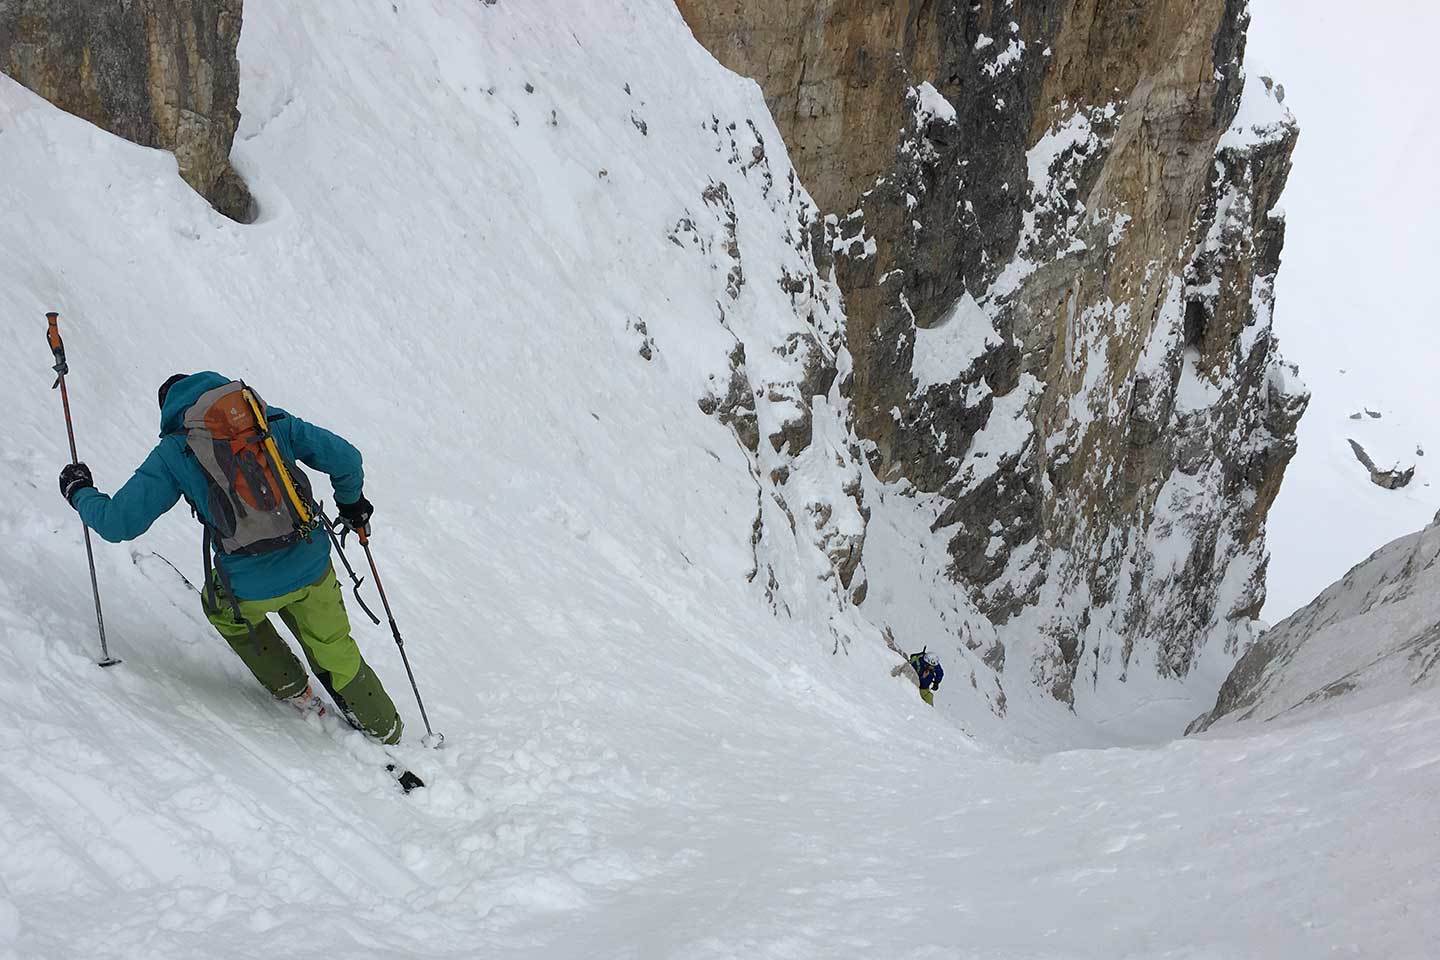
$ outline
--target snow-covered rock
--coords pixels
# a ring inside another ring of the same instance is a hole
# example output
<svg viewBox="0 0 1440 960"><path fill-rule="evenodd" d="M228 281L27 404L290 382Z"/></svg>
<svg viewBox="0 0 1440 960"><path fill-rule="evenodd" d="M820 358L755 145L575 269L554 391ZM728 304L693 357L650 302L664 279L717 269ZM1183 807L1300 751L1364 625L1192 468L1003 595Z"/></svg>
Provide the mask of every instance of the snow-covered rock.
<svg viewBox="0 0 1440 960"><path fill-rule="evenodd" d="M1372 483L1386 489L1398 489L1407 486L1414 477L1416 468L1413 462L1404 467L1398 460L1393 461L1387 466L1378 465L1363 445L1350 437L1348 442L1356 459L1368 472Z"/></svg>
<svg viewBox="0 0 1440 960"><path fill-rule="evenodd" d="M1393 541L1359 564L1308 605L1264 633L1260 640L1241 658L1222 687L1214 707L1191 724L1190 732L1249 721L1293 720L1320 711L1353 711L1396 701L1440 684L1440 519L1420 532Z"/></svg>
<svg viewBox="0 0 1440 960"><path fill-rule="evenodd" d="M968 592L979 618L997 623L1012 695L1019 677L1096 716L1132 702L1184 699L1186 688L1208 694L1251 639L1265 594L1265 518L1281 482L1308 392L1278 351L1270 319L1285 222L1277 205L1298 131L1272 78L1244 75L1247 5L1213 0L1185 9L1145 2L1124 18L1103 17L1084 3L1063 2L1044 13L1001 3L924 5L899 29L858 1L785 4L680 0L689 23L722 61L759 80L815 196L841 217L836 229L867 243L833 245L855 371L851 408L876 476L938 497L945 506L928 522L948 540L949 575ZM982 626L969 621L947 632L957 645ZM899 620L901 610L868 610L876 620ZM856 34L865 36L864 56L851 56ZM898 508L916 502L899 495L885 500Z"/></svg>

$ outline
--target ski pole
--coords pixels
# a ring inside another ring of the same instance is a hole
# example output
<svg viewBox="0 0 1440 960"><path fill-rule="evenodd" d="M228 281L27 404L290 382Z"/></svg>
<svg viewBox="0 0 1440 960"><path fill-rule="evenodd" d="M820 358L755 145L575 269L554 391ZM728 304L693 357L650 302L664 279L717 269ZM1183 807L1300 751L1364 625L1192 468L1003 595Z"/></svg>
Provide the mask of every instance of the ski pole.
<svg viewBox="0 0 1440 960"><path fill-rule="evenodd" d="M369 545L368 526L355 527L358 539L365 553L395 641L399 650L420 710L427 733L421 742L426 746L438 749L444 742L444 735L432 730L405 648L404 643L394 617Z"/></svg>
<svg viewBox="0 0 1440 960"><path fill-rule="evenodd" d="M72 464L79 461L65 379L68 369L64 346L58 327L59 314L50 311L46 314L48 322L47 339L55 360L54 370L58 376L51 388L60 390ZM89 527L81 521L93 595L102 657L97 664L102 667L108 667L118 664L120 660L109 655Z"/></svg>

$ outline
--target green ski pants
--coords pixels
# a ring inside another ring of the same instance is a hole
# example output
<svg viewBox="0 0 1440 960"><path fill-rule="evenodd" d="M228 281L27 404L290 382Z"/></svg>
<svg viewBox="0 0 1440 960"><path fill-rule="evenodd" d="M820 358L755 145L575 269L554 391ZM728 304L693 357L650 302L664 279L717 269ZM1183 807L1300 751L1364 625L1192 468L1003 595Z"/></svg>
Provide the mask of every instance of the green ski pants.
<svg viewBox="0 0 1440 960"><path fill-rule="evenodd" d="M321 681L349 723L386 745L399 742L404 724L378 677L364 660L353 638L340 587L332 567L315 583L282 596L261 600L238 600L240 619L224 588L216 584L217 609L212 609L201 599L207 618L265 688L278 699L287 699L305 691L309 681L306 671L267 616L275 612L299 641L311 669Z"/></svg>

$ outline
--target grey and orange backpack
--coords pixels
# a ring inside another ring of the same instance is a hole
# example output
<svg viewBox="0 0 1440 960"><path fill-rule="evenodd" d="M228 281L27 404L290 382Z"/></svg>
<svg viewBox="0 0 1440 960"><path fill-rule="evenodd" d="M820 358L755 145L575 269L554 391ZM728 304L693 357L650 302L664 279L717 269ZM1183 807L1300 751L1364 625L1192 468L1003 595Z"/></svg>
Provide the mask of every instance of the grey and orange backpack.
<svg viewBox="0 0 1440 960"><path fill-rule="evenodd" d="M207 478L207 499L200 514L217 547L228 555L253 555L271 552L310 537L320 526L319 514L306 476L283 456L270 431L265 404L255 391L241 381L233 381L204 392L184 413L182 435L188 449Z"/></svg>

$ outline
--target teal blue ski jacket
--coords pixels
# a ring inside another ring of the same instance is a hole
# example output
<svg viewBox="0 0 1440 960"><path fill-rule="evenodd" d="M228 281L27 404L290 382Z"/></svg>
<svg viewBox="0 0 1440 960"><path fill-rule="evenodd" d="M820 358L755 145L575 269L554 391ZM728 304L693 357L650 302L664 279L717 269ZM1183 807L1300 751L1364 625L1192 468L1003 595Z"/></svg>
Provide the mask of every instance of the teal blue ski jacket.
<svg viewBox="0 0 1440 960"><path fill-rule="evenodd" d="M138 537L184 496L208 524L211 518L204 514L208 502L205 472L188 452L182 429L183 413L206 391L229 382L229 378L207 370L176 382L168 391L161 413L161 440L129 480L112 497L87 487L76 492L72 502L84 523L107 541L118 543ZM217 556L239 599L262 600L280 596L315 582L324 575L330 564L330 542L323 530L293 545L262 555L242 556L221 553ZM364 479L361 453L344 438L267 404L267 421L282 455L290 462L301 463L330 475L337 503L352 503L360 498Z"/></svg>

